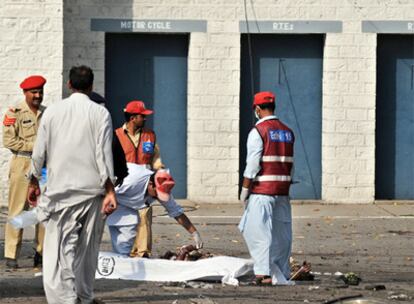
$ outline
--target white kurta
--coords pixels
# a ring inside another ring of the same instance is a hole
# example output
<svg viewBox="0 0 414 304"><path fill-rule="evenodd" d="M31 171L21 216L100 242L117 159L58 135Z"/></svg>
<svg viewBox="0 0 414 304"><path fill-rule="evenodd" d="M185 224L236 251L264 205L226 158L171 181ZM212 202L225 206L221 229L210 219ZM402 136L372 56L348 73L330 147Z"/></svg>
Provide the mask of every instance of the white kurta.
<svg viewBox="0 0 414 304"><path fill-rule="evenodd" d="M117 199L119 206L107 219L107 223L111 236L113 251L125 255L129 255L134 243L136 235L136 227L139 222L139 216L137 210L143 209L158 201L147 195L147 189L150 178L154 172L147 169L144 165L140 165L132 163L127 163L128 169L128 175L124 180L122 184L115 189ZM169 201L161 203L167 211L170 217L176 217L182 214L183 210L181 206L177 204L172 195Z"/></svg>
<svg viewBox="0 0 414 304"><path fill-rule="evenodd" d="M290 201L288 196L275 196L251 194L248 200L248 203L239 225L239 229L242 233L254 262L254 271L256 275L268 275L272 276L281 271L286 278L290 278L289 258L291 254L292 237L291 210ZM248 137L247 144L247 152L246 167L244 173L244 177L254 179L261 169L260 165L263 149L263 142L257 130L253 128ZM257 124L266 120L278 118L275 116L268 116L255 123Z"/></svg>
<svg viewBox="0 0 414 304"><path fill-rule="evenodd" d="M42 171L45 161L47 161L47 186L45 191L42 195L41 206L48 209L44 211L49 213L73 206L91 198L104 194L104 184L108 178L114 182L112 147L112 138L113 134L111 117L108 111L103 107L91 101L86 94L74 93L69 98L56 102L49 106L43 115L38 131L36 142L33 151L31 173L40 180L42 175Z"/></svg>
<svg viewBox="0 0 414 304"><path fill-rule="evenodd" d="M43 254L43 282L48 303L79 303L93 303L93 285L104 221L100 212L104 190L104 184L109 179L114 180L112 150L112 122L108 111L103 107L92 102L86 94L74 93L69 98L53 103L45 112L41 121L32 157L31 173L40 180L44 161L48 170L48 179L46 189L41 198L38 208L41 220L45 221L46 230Z"/></svg>

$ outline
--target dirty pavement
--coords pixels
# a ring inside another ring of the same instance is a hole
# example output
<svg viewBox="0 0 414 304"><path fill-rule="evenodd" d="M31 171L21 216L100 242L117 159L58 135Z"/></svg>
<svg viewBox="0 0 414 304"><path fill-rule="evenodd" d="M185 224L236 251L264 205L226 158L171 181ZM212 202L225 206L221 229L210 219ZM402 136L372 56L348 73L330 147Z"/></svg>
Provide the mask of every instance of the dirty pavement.
<svg viewBox="0 0 414 304"><path fill-rule="evenodd" d="M164 283L101 279L96 282L96 296L106 303L140 303L175 304L194 303L198 304L231 303L340 303L333 300L343 298L361 296L365 299L376 299L380 303L414 303L414 291L412 287L414 279L414 206L403 202L379 203L372 205L343 205L294 202L293 211L293 256L298 268L304 260L312 265L312 280L297 281L296 286L257 287L249 284L249 278L242 279L239 287L223 286L218 282L200 282ZM189 201L181 201L188 215L200 231L205 242L205 251L216 255L224 255L248 258L248 251L237 226L242 210L238 204L224 205L197 204ZM40 274L38 270L32 268L32 245L33 229L29 229L25 232L21 258L19 262L21 268L12 272L5 270L3 258L5 211L4 207L0 212L0 303L45 303ZM154 255L160 256L190 242L188 234L172 220L165 216L162 208L155 208L154 228ZM111 250L109 236L106 231L101 248L107 251Z"/></svg>

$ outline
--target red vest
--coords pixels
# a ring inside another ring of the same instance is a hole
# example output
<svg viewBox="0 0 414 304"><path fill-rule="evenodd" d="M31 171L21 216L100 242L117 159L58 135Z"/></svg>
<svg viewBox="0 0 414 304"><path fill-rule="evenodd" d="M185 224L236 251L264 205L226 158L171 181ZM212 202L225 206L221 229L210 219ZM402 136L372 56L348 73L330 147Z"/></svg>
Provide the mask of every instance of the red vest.
<svg viewBox="0 0 414 304"><path fill-rule="evenodd" d="M151 165L155 146L156 138L155 134L152 130L148 129L142 129L139 142L137 147L135 147L133 142L126 132L127 132L123 127L116 129L116 134L119 140L124 151L127 162L135 163L136 164Z"/></svg>
<svg viewBox="0 0 414 304"><path fill-rule="evenodd" d="M272 119L270 120L266 120L255 126L259 133L263 141L263 149L261 163L261 169L253 182L251 192L256 194L275 195L288 195L291 182L291 172L293 164L294 140L294 135L291 129L290 129L277 119Z"/></svg>

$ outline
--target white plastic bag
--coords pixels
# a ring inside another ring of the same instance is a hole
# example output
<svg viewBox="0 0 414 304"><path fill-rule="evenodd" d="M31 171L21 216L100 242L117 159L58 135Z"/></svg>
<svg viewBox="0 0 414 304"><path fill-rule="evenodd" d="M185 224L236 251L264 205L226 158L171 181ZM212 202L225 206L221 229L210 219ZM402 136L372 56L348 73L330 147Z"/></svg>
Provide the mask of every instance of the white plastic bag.
<svg viewBox="0 0 414 304"><path fill-rule="evenodd" d="M24 211L18 215L9 220L10 224L16 229L22 229L27 227L33 225L37 224L39 221L37 217L37 208L34 208L28 211Z"/></svg>

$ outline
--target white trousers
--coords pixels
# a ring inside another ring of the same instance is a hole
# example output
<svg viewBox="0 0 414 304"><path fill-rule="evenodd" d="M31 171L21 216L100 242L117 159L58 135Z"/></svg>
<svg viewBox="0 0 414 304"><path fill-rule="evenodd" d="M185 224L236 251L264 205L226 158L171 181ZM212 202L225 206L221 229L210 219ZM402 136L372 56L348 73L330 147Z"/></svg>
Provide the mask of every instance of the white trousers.
<svg viewBox="0 0 414 304"><path fill-rule="evenodd" d="M120 254L129 256L133 246L136 237L137 231L137 224L131 224L133 225L117 226L108 226L110 232L113 251Z"/></svg>
<svg viewBox="0 0 414 304"><path fill-rule="evenodd" d="M46 233L44 242L43 263L43 282L48 304L71 304L80 303L84 304L93 302L93 287L95 276L98 254L104 226L104 219L100 212L103 198L99 196L76 205L52 214L46 225Z"/></svg>
<svg viewBox="0 0 414 304"><path fill-rule="evenodd" d="M254 261L254 273L257 275L273 275L277 267L288 280L290 273L289 258L291 254L292 235L291 214L291 208L288 196L273 196L252 194L249 198L247 207L243 215L238 229L242 232L251 256Z"/></svg>

